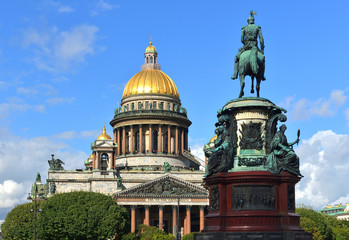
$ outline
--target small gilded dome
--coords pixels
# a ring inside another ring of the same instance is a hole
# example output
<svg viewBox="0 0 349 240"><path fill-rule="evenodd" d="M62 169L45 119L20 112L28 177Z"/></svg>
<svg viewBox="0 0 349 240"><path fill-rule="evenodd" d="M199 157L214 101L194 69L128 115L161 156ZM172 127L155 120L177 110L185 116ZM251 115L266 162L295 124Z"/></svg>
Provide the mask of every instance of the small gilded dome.
<svg viewBox="0 0 349 240"><path fill-rule="evenodd" d="M101 135L97 137L97 140L109 140L112 138L106 133L106 129L104 125L103 127L103 131Z"/></svg>
<svg viewBox="0 0 349 240"><path fill-rule="evenodd" d="M217 138L217 135L216 135L210 139L209 143L213 143Z"/></svg>
<svg viewBox="0 0 349 240"><path fill-rule="evenodd" d="M145 53L152 52L157 52L156 49L152 44L152 42L149 42L149 46L146 48Z"/></svg>
<svg viewBox="0 0 349 240"><path fill-rule="evenodd" d="M160 70L154 69L148 68L150 69L145 69L139 72L132 77L127 83L123 93L123 98L131 95L142 94L163 94L173 96L179 98L178 90L175 84L171 78L166 74Z"/></svg>

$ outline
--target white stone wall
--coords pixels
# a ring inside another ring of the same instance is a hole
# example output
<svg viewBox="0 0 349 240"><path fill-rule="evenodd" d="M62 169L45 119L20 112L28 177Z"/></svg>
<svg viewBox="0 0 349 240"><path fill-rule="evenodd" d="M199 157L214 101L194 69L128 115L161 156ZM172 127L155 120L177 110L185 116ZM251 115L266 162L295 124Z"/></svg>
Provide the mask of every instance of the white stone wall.
<svg viewBox="0 0 349 240"><path fill-rule="evenodd" d="M103 171L105 172L97 171L49 171L47 182L55 182L56 186L56 193L70 192L75 191L89 191L98 192L109 195L111 195L121 190L117 188L117 177L113 171ZM123 185L126 189L150 181L154 180L165 175L165 171L152 171L130 170L131 171L123 170L120 173ZM204 175L204 171L172 171L171 174L178 178L192 183L198 186L202 186L202 179Z"/></svg>

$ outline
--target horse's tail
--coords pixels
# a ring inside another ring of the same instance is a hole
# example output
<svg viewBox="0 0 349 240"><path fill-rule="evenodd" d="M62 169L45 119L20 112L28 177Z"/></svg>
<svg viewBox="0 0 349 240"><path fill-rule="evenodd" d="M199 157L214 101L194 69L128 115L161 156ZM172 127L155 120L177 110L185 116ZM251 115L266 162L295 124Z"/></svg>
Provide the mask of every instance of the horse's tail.
<svg viewBox="0 0 349 240"><path fill-rule="evenodd" d="M257 47L254 46L251 50L250 55L250 64L253 74L256 75L258 74L259 68L257 57L258 51Z"/></svg>

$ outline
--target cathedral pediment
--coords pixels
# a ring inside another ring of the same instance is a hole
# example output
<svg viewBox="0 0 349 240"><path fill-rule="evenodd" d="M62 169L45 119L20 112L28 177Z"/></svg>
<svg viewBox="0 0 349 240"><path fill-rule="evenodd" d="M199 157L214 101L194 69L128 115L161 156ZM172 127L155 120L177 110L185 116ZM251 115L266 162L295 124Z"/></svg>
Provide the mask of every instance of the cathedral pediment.
<svg viewBox="0 0 349 240"><path fill-rule="evenodd" d="M201 197L208 198L208 192L203 188L173 176L172 174L166 174L166 175L146 183L135 186L117 193L113 194L113 198L139 197L192 197Z"/></svg>

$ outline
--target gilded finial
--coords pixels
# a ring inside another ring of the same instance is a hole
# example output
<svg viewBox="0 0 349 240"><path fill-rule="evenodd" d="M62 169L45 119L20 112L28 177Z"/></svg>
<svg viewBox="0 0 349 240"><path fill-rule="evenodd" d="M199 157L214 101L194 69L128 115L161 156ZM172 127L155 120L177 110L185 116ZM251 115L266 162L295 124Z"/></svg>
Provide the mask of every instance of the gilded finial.
<svg viewBox="0 0 349 240"><path fill-rule="evenodd" d="M150 40L149 44L152 45L152 38L150 34Z"/></svg>
<svg viewBox="0 0 349 240"><path fill-rule="evenodd" d="M105 123L103 126L102 134L106 134L106 132Z"/></svg>

